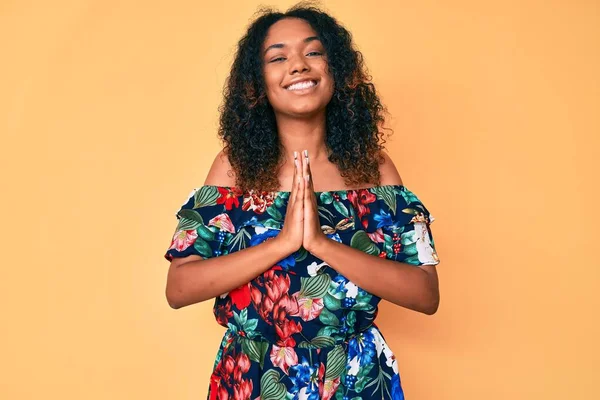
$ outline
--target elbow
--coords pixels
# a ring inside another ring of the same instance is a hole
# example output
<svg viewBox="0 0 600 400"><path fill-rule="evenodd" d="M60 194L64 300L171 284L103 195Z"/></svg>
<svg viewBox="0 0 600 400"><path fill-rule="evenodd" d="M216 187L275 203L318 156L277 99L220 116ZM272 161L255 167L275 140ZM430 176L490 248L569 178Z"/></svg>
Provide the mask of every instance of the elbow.
<svg viewBox="0 0 600 400"><path fill-rule="evenodd" d="M178 309L184 307L185 305L183 300L184 298L182 290L173 283L168 281L165 291L165 295L167 302L172 309Z"/></svg>
<svg viewBox="0 0 600 400"><path fill-rule="evenodd" d="M182 306L178 299L174 294L167 290L165 293L167 302L172 309L178 309L182 307Z"/></svg>
<svg viewBox="0 0 600 400"><path fill-rule="evenodd" d="M427 315L432 315L436 313L439 307L440 297L439 299L439 294L437 295L432 297L422 308L422 312Z"/></svg>

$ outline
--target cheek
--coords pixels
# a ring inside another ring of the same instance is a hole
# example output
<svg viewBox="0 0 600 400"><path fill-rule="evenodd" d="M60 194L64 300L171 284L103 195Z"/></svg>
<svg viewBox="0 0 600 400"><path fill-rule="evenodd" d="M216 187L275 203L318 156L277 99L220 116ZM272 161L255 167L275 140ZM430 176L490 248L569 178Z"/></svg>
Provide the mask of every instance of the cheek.
<svg viewBox="0 0 600 400"><path fill-rule="evenodd" d="M267 89L267 91L274 91L278 89L281 80L280 76L276 72L271 69L267 69L263 74L264 81Z"/></svg>

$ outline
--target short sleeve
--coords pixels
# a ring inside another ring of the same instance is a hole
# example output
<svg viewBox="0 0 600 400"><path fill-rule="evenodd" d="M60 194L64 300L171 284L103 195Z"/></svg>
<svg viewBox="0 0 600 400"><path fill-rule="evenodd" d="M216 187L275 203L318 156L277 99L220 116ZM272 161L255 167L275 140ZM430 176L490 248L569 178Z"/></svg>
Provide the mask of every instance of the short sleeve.
<svg viewBox="0 0 600 400"><path fill-rule="evenodd" d="M169 247L164 255L165 259L171 262L173 258L184 257L191 255L197 255L205 259L220 256L224 237L222 229L227 229L231 226L231 222L223 204L217 204L214 202L207 204L202 201L202 194L199 189L195 189L189 194L188 198L176 214L177 224Z"/></svg>
<svg viewBox="0 0 600 400"><path fill-rule="evenodd" d="M437 253L431 228L431 224L435 219L416 195L406 188L402 188L401 192L396 198L396 206L390 209L390 214L382 228L386 258L417 266L426 265L437 265L440 261Z"/></svg>

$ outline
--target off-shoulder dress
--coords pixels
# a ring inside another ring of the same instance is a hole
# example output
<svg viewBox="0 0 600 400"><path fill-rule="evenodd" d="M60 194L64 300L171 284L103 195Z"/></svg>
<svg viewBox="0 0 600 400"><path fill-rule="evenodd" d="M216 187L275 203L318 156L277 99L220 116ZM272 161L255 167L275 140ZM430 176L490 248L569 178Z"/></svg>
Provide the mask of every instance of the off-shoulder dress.
<svg viewBox="0 0 600 400"><path fill-rule="evenodd" d="M262 400L305 399L317 400L404 399L397 360L375 323L380 298L362 289L321 260L302 248L281 260L250 282L215 298L213 310L217 323L226 328L215 362L209 385L209 399ZM324 232L329 238L374 256L408 264L415 267L439 264L430 225L434 218L416 195L403 185L382 185L362 189L316 192L320 222ZM193 190L176 214L177 225L169 247L164 256L168 260L194 254L204 258L219 257L257 245L278 235L283 224L290 192L240 192L236 187L204 185Z"/></svg>

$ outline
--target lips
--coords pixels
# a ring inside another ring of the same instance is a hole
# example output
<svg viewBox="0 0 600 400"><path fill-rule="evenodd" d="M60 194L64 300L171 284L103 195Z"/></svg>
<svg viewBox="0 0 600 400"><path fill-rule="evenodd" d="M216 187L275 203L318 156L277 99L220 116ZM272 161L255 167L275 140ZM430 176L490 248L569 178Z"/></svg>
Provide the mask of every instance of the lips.
<svg viewBox="0 0 600 400"><path fill-rule="evenodd" d="M293 82L283 87L287 90L291 90L289 88L294 85L299 84L310 82L313 82L314 84L312 87L316 86L319 82L318 80L310 79L304 79L304 80Z"/></svg>

